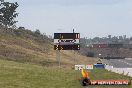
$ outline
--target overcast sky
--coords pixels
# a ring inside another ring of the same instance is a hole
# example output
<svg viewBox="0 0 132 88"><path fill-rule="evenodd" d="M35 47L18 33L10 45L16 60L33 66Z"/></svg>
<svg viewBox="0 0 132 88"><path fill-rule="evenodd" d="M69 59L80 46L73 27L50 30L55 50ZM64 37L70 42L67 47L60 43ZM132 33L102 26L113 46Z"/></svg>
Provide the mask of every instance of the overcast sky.
<svg viewBox="0 0 132 88"><path fill-rule="evenodd" d="M18 9L17 10L19 13L19 15L17 19L19 21L17 24L17 26L23 26L28 29L34 30L38 29L43 33L45 33L49 35L53 35L55 31L56 32L72 32L73 27L75 30L75 32L77 32L81 33L81 37L87 37L89 38L97 36L101 37L105 37L110 34L110 35L115 36L123 35L132 36L132 0L5 0L8 1L15 2L17 1L19 5Z"/></svg>

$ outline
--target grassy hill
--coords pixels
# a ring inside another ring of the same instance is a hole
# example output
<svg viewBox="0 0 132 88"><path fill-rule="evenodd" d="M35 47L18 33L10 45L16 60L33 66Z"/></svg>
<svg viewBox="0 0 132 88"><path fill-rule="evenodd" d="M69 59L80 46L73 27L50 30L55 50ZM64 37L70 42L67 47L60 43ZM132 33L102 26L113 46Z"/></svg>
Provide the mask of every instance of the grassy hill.
<svg viewBox="0 0 132 88"><path fill-rule="evenodd" d="M61 51L61 67L62 68L58 69L58 64L56 60L56 52L53 48L53 40L45 35L43 35L38 32L33 32L29 30L23 29L0 29L0 88L83 88L80 84L78 80L81 76L80 71L76 71L70 68L74 66L74 64L92 64L98 62L98 58L89 58L81 55L76 51ZM100 70L96 69L89 72L90 79L131 79L131 77L125 76L99 69ZM99 88L132 88L131 84L130 86L94 86L94 87ZM93 85L88 87L85 88L93 88Z"/></svg>
<svg viewBox="0 0 132 88"><path fill-rule="evenodd" d="M57 51L53 50L53 39L47 37L47 35L42 34L38 31L33 32L33 31L25 29L8 29L0 28L0 59L12 60L15 61L23 63L32 63L41 65L46 66L57 66L58 64L56 58L56 52ZM92 64L97 62L99 60L95 58L89 58L81 55L76 51L61 51L60 57L61 59L61 63L62 67L70 67L74 65L75 64Z"/></svg>

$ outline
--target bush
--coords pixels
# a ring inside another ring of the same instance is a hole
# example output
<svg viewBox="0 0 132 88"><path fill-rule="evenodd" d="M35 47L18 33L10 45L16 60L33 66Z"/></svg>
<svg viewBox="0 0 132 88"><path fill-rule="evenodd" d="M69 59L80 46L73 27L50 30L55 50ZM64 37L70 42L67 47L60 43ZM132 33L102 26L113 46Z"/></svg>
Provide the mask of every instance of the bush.
<svg viewBox="0 0 132 88"><path fill-rule="evenodd" d="M87 57L94 57L94 52L88 52L87 55Z"/></svg>

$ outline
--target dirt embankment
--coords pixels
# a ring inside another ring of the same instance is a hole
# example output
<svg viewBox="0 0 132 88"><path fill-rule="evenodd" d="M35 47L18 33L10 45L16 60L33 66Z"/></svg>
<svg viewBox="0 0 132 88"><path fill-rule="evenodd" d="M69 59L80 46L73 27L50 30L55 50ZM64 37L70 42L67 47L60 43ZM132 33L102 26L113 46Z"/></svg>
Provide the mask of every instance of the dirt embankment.
<svg viewBox="0 0 132 88"><path fill-rule="evenodd" d="M58 66L58 64L56 56L57 55L56 52L53 47L53 42L48 40L47 41L45 37L44 40L46 42L40 42L37 40L33 40L38 38L36 38L36 37L27 33L26 35L31 36L33 36L33 38L30 38L18 36L14 34L13 35L8 33L4 33L0 31L0 58L3 59L11 60L24 63L33 63L42 65L47 66ZM93 58L89 58L85 56L80 55L77 51L60 51L61 65L68 66L73 66L75 64L92 64L97 62L98 60L99 59ZM42 38L41 41L43 40Z"/></svg>

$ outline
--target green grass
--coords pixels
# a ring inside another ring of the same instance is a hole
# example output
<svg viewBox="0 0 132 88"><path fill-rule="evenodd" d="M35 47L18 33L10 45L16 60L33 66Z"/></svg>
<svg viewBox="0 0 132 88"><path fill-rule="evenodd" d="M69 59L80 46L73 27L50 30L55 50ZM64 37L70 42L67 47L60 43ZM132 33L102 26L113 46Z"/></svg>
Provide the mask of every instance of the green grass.
<svg viewBox="0 0 132 88"><path fill-rule="evenodd" d="M80 71L75 71L72 69L60 69L53 67L46 67L30 64L27 63L27 64L10 61L4 60L0 60L0 88L132 88L131 84L130 86L94 86L82 87L79 82L78 80L81 76ZM105 70L97 69L94 70L90 72L89 71L89 75L91 79L132 79L129 77L125 76L116 74L116 73L109 72Z"/></svg>

